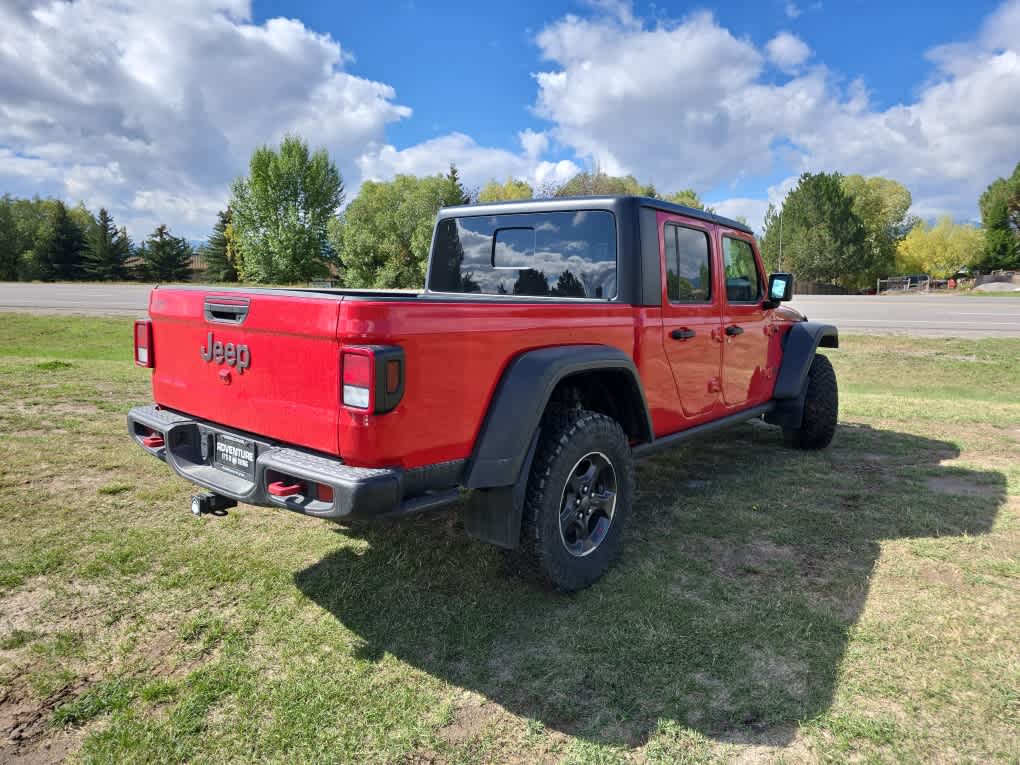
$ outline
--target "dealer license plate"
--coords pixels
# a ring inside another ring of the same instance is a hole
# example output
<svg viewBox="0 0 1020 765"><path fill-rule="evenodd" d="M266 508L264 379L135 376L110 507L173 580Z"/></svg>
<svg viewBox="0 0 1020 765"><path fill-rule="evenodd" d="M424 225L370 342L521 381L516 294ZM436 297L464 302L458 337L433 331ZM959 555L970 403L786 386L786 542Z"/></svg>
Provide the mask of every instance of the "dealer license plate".
<svg viewBox="0 0 1020 765"><path fill-rule="evenodd" d="M231 474L251 480L255 478L256 445L253 441L228 434L219 433L215 434L213 458L213 466Z"/></svg>

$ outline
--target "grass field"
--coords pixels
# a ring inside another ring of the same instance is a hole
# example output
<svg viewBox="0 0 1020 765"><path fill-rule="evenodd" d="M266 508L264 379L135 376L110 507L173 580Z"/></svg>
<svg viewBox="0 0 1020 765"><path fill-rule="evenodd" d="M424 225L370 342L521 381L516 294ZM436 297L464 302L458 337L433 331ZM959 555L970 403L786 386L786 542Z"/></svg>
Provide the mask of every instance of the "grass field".
<svg viewBox="0 0 1020 765"><path fill-rule="evenodd" d="M188 511L189 486L128 441L123 420L128 406L149 401L147 373L130 365L130 321L0 315L0 761L110 761L483 763L488 762L1018 762L1020 752L1020 342L849 338L831 356L841 380L841 426L831 450L813 454L787 451L776 430L756 423L640 464L640 492L623 561L597 587L572 597L553 595L511 574L500 552L467 539L452 513L394 525L340 527L280 511L241 507L224 517L193 518Z"/></svg>

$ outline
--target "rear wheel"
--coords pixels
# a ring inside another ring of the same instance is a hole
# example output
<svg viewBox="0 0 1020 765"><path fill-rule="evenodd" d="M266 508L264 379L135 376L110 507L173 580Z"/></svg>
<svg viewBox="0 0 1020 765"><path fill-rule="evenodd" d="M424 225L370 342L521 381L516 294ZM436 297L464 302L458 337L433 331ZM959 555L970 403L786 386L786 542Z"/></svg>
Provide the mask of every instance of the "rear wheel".
<svg viewBox="0 0 1020 765"><path fill-rule="evenodd" d="M621 552L624 527L633 501L635 482L633 459L627 438L619 424L608 416L576 407L553 405L543 418L541 437L529 479L522 539L527 559L544 579L559 591L575 591L591 585L601 577Z"/></svg>
<svg viewBox="0 0 1020 765"><path fill-rule="evenodd" d="M836 376L828 358L821 354L816 354L808 373L807 386L801 428L784 428L784 438L788 446L808 450L823 449L829 445L834 435L838 417L838 392Z"/></svg>

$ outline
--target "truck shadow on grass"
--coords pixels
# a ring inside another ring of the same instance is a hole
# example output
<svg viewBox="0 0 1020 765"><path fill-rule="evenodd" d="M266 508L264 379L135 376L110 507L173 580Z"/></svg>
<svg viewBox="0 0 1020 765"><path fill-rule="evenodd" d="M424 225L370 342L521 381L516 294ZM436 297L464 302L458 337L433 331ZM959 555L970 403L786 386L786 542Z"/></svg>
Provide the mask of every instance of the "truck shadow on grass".
<svg viewBox="0 0 1020 765"><path fill-rule="evenodd" d="M669 720L725 741L785 744L795 735L797 722L820 715L830 708L849 635L863 609L882 540L934 538L929 544L950 545L957 536L987 533L1007 495L1003 474L940 465L960 455L955 445L910 434L843 424L830 451L799 454L782 448L780 431L754 422L718 439L657 456L639 466L640 495L632 516L623 560L596 587L572 596L557 595L514 573L512 561L495 549L465 539L455 515L437 515L399 524L355 526L339 532L357 538L294 576L299 589L363 639L358 656L371 661L388 653L448 683L476 691L511 711L557 730L600 743L638 746ZM920 567L926 561L907 554Z"/></svg>

